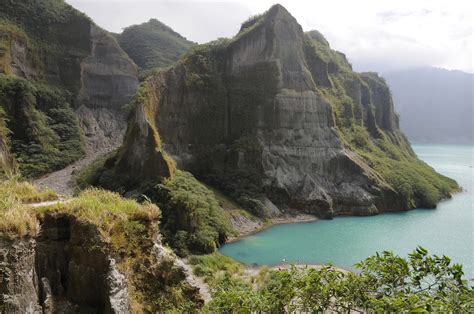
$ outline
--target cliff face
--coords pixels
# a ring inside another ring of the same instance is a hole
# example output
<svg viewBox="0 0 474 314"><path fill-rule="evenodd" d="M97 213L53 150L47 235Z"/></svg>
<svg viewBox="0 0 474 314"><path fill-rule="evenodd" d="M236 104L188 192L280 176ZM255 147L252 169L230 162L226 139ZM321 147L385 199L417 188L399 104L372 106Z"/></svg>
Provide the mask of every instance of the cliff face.
<svg viewBox="0 0 474 314"><path fill-rule="evenodd" d="M141 179L137 174L146 174L147 178L161 178L169 175L170 168L151 167L141 161L148 160L158 153L170 155L180 167L189 170L199 178L213 185L231 196L248 209L259 215L271 215L283 210L297 210L328 217L340 214L364 215L393 210L402 210L419 206L431 206L458 187L455 182L437 174L429 167L417 159L398 127L398 118L394 112L390 92L383 79L372 73L359 74L354 72L343 54L332 50L319 32L304 33L295 19L281 5L275 5L263 15L246 22L235 38L216 42L194 48L175 67L149 78L143 85L124 145L115 161L115 169L130 169L129 175L137 185ZM423 177L415 183L407 177ZM422 188L417 190L416 185L421 181ZM155 140L146 140L152 133Z"/></svg>
<svg viewBox="0 0 474 314"><path fill-rule="evenodd" d="M0 312L5 313L43 313L39 301L39 294L38 279L36 273L34 259L35 261L35 241L31 239L13 240L0 238L0 308Z"/></svg>
<svg viewBox="0 0 474 314"><path fill-rule="evenodd" d="M0 53L0 97L8 119L7 127L12 131L12 148L19 158L20 169L26 176L36 176L59 169L79 158L85 152L95 152L101 149L107 151L121 143L125 127L125 115L122 107L131 99L138 85L137 68L111 35L97 27L91 20L62 1L37 1L29 0L20 2L10 1L3 2L0 17L1 48ZM19 125L28 125L23 133L17 131ZM34 152L31 148L31 142L38 146ZM41 132L28 131L35 128L41 129Z"/></svg>
<svg viewBox="0 0 474 314"><path fill-rule="evenodd" d="M29 208L26 215L35 221L37 230L22 229L24 234L8 230L3 223L0 233L0 313L152 313L180 307L183 311L201 307L204 303L199 288L194 286L190 277L189 271L170 249L162 245L158 228L159 208L150 204L139 204L104 191L92 190L72 200L67 204L60 204L37 211L33 208Z"/></svg>

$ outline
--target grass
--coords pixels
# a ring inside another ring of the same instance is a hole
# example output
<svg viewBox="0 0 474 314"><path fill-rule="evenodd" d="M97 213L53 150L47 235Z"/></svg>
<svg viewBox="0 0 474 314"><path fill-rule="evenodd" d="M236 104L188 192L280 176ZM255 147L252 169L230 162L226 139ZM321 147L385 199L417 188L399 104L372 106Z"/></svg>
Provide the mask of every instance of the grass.
<svg viewBox="0 0 474 314"><path fill-rule="evenodd" d="M117 226L124 223L130 223L129 227L133 225L132 221L156 221L160 216L160 211L158 207L148 202L141 204L133 200L123 198L119 194L95 188L89 188L80 193L78 197L71 199L71 201L52 205L33 208L27 204L58 199L52 190L39 190L29 183L12 179L0 182L0 233L10 237L35 236L38 230L38 218L46 214L69 214L79 220L94 224L99 228L106 239L111 239L116 231L122 228Z"/></svg>
<svg viewBox="0 0 474 314"><path fill-rule="evenodd" d="M203 277L205 282L211 285L216 282L219 277L225 274L232 276L237 275L242 275L245 269L245 266L231 258L223 255L217 252L211 254L205 255L194 255L189 257L188 261L192 266L194 274L200 277Z"/></svg>
<svg viewBox="0 0 474 314"><path fill-rule="evenodd" d="M98 181L100 174L100 170L104 168L105 162L115 154L116 154L116 150L108 154L104 155L98 157L74 176L74 180L78 189L78 190L82 190L92 186Z"/></svg>
<svg viewBox="0 0 474 314"><path fill-rule="evenodd" d="M120 223L126 221L150 221L157 220L160 216L160 211L158 207L148 202L141 204L133 200L124 198L117 193L96 188L88 188L80 193L77 198L73 198L69 203L61 203L50 206L39 208L38 210L41 215L48 213L64 213L72 215L77 219L91 223L99 227L103 235L110 236L115 227Z"/></svg>
<svg viewBox="0 0 474 314"><path fill-rule="evenodd" d="M54 192L50 190L39 190L30 183L14 179L4 180L0 182L0 234L10 238L29 236L35 236L39 230L39 226L33 210L26 204L31 203L53 200L57 198Z"/></svg>
<svg viewBox="0 0 474 314"><path fill-rule="evenodd" d="M127 278L130 300L133 311L139 313L144 312L151 313L178 308L186 312L200 304L195 289L186 282L182 270L176 268L172 256L160 259L152 249L159 231L158 226L160 211L158 207L148 202L140 203L130 199L123 198L119 194L95 188L86 189L70 201L42 207L31 207L21 201L24 200L45 200L50 199L50 193L38 191L29 183L16 181L5 181L0 184L0 235L12 238L36 236L40 230L40 220L47 215L65 215L73 218L76 222L96 226L100 236L93 246L84 247L85 250L99 250L116 259L118 268Z"/></svg>

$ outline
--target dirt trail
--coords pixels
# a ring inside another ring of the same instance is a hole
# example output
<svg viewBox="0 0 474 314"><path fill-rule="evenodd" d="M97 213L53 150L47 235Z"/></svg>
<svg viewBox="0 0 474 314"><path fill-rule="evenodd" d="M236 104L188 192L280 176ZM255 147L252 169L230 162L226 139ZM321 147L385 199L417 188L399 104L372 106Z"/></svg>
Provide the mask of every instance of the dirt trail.
<svg viewBox="0 0 474 314"><path fill-rule="evenodd" d="M76 112L82 129L85 136L84 140L85 144L85 156L79 160L61 170L51 173L34 181L35 185L39 187L46 187L55 191L58 195L68 197L72 196L75 191L76 185L73 179L74 174L80 171L99 157L107 154L115 150L122 144L127 126L125 118L122 113L109 110L105 108L99 108L93 109L82 106L76 110Z"/></svg>
<svg viewBox="0 0 474 314"><path fill-rule="evenodd" d="M74 192L76 185L73 179L73 174L81 170L102 154L88 154L88 155L63 169L49 174L41 178L34 181L34 184L40 188L49 188L55 191L58 195L67 196L72 196Z"/></svg>
<svg viewBox="0 0 474 314"><path fill-rule="evenodd" d="M37 203L31 203L27 205L34 208L36 208L48 206L59 204L64 204L68 203L73 199L68 199L58 198L60 199L50 201L46 201Z"/></svg>

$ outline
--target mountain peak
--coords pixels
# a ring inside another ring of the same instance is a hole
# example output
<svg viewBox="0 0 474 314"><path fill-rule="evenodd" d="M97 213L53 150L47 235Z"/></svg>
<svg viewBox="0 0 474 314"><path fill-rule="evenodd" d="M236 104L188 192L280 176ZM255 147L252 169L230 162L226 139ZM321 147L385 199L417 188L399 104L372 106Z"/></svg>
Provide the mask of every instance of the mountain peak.
<svg viewBox="0 0 474 314"><path fill-rule="evenodd" d="M282 5L278 3L270 7L270 9L266 12L271 13L273 13L278 12L284 14L291 15L287 9Z"/></svg>

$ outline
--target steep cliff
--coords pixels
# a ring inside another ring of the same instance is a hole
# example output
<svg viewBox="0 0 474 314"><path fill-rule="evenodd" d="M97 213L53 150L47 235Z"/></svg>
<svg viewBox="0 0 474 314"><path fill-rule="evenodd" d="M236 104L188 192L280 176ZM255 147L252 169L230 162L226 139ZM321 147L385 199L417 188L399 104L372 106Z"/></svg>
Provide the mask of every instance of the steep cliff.
<svg viewBox="0 0 474 314"><path fill-rule="evenodd" d="M267 12L244 23L240 31L232 40L221 40L193 48L172 68L154 75L144 82L130 121L125 142L118 155L108 161L105 166L119 177L126 179L127 188L137 187L144 179L157 181L172 174L172 162L167 158L168 154L179 166L229 195L256 215L274 215L281 211L295 210L327 217L346 214L363 215L421 207L434 207L437 202L458 188L454 181L440 175L416 157L399 128L389 89L384 80L374 73L354 73L344 54L332 50L322 35L315 31L305 34L295 19L281 5L275 5Z"/></svg>
<svg viewBox="0 0 474 314"><path fill-rule="evenodd" d="M134 61L139 67L142 72L149 73L151 69L169 66L176 62L191 46L196 44L189 41L166 25L155 19L151 19L150 21L137 25L130 26L124 29L122 33L116 36L120 45Z"/></svg>
<svg viewBox="0 0 474 314"><path fill-rule="evenodd" d="M8 121L7 126L11 131L11 145L23 174L27 176L34 177L59 169L81 157L85 153L115 147L121 142L125 125L123 107L135 93L138 83L136 66L121 49L113 37L99 28L88 18L61 0L33 1L8 1L3 1L0 15L0 99Z"/></svg>

